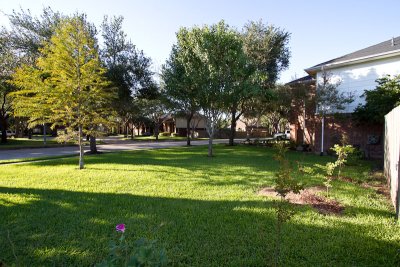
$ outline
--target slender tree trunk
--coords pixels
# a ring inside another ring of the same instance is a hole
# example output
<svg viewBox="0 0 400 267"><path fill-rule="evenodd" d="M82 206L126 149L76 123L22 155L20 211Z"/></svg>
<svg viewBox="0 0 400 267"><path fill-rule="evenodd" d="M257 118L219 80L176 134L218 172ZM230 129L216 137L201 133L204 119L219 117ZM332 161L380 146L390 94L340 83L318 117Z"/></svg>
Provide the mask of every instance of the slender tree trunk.
<svg viewBox="0 0 400 267"><path fill-rule="evenodd" d="M134 138L134 127L132 127L131 136L131 140L135 139Z"/></svg>
<svg viewBox="0 0 400 267"><path fill-rule="evenodd" d="M325 117L326 116L322 115L321 126L321 148L320 155L323 156L324 154L324 132L325 128L324 130L325 126L324 128L325 121Z"/></svg>
<svg viewBox="0 0 400 267"><path fill-rule="evenodd" d="M6 143L7 141L7 133L6 131L8 126L7 123L7 119L3 117L1 118L2 132L1 139L1 143Z"/></svg>
<svg viewBox="0 0 400 267"><path fill-rule="evenodd" d="M193 117L193 113L192 111L188 117L187 115L187 146L190 146L191 144L190 126L190 123Z"/></svg>
<svg viewBox="0 0 400 267"><path fill-rule="evenodd" d="M209 137L208 152L208 157L213 157L213 135L210 135Z"/></svg>
<svg viewBox="0 0 400 267"><path fill-rule="evenodd" d="M157 142L159 139L159 123L155 123L154 128L154 135L156 139Z"/></svg>
<svg viewBox="0 0 400 267"><path fill-rule="evenodd" d="M46 129L46 125L47 124L43 123L43 141L45 146L47 143L47 137L46 134L47 136Z"/></svg>
<svg viewBox="0 0 400 267"><path fill-rule="evenodd" d="M229 146L233 146L234 145L234 141L236 132L236 109L233 109L231 112L231 124L230 131L229 142Z"/></svg>
<svg viewBox="0 0 400 267"><path fill-rule="evenodd" d="M96 137L92 135L89 136L90 144L90 153L93 154L97 154L98 152L97 150Z"/></svg>
<svg viewBox="0 0 400 267"><path fill-rule="evenodd" d="M246 123L245 127L246 125L246 139L250 139L250 129L248 128L250 128Z"/></svg>
<svg viewBox="0 0 400 267"><path fill-rule="evenodd" d="M84 153L83 148L82 135L83 135L82 131L82 127L80 124L78 128L79 129L78 133L78 137L79 153L79 169L84 169Z"/></svg>

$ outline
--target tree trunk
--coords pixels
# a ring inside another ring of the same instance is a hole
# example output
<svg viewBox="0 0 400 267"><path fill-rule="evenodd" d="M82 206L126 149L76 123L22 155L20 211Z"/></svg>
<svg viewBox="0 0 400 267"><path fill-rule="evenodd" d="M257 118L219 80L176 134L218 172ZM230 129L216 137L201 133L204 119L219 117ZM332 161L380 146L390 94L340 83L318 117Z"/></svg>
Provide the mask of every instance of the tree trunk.
<svg viewBox="0 0 400 267"><path fill-rule="evenodd" d="M325 129L324 125L325 121L325 117L326 116L322 115L321 126L321 148L320 155L323 156L324 154L324 133L325 135L324 131Z"/></svg>
<svg viewBox="0 0 400 267"><path fill-rule="evenodd" d="M155 123L154 128L154 135L156 139L157 142L159 139L159 123Z"/></svg>
<svg viewBox="0 0 400 267"><path fill-rule="evenodd" d="M235 135L236 131L236 111L234 108L231 112L231 124L230 131L229 142L229 146L233 146L234 144Z"/></svg>
<svg viewBox="0 0 400 267"><path fill-rule="evenodd" d="M83 144L82 139L83 135L82 131L82 127L83 126L79 125L78 137L79 153L79 169L84 169L84 161L83 156L84 158Z"/></svg>
<svg viewBox="0 0 400 267"><path fill-rule="evenodd" d="M193 112L192 111L188 117L187 115L187 146L190 146L191 144L190 126L190 122L191 122L193 116Z"/></svg>
<svg viewBox="0 0 400 267"><path fill-rule="evenodd" d="M89 136L90 144L90 153L93 154L97 154L98 152L97 150L96 137L91 135Z"/></svg>
<svg viewBox="0 0 400 267"><path fill-rule="evenodd" d="M43 123L43 141L45 146L47 143L47 135L46 137L47 134L46 129L46 125L47 124Z"/></svg>
<svg viewBox="0 0 400 267"><path fill-rule="evenodd" d="M7 131L6 133L7 127L7 119L5 118L1 118L2 132L1 139L1 143L6 143L7 141Z"/></svg>
<svg viewBox="0 0 400 267"><path fill-rule="evenodd" d="M208 157L213 157L213 137L211 134L209 137L208 152Z"/></svg>
<svg viewBox="0 0 400 267"><path fill-rule="evenodd" d="M132 127L131 136L131 140L135 139L134 138L134 127Z"/></svg>

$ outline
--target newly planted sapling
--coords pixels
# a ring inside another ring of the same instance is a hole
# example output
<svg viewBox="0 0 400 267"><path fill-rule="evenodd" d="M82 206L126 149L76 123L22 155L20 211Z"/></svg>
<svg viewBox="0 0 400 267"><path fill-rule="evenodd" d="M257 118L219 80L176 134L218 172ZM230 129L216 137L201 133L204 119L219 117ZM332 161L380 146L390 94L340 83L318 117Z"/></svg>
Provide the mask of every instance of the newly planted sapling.
<svg viewBox="0 0 400 267"><path fill-rule="evenodd" d="M326 188L326 193L328 198L329 196L329 188L333 187L332 186L332 180L334 171L337 166L336 162L328 162L325 166L326 173L325 178L324 184Z"/></svg>
<svg viewBox="0 0 400 267"><path fill-rule="evenodd" d="M294 214L294 210L290 204L285 198L288 193L292 192L297 194L304 188L298 182L298 181L293 178L292 173L292 169L289 161L286 157L286 153L288 149L284 142L277 142L275 145L276 152L273 158L279 162L279 169L275 176L276 176L275 181L276 184L274 189L277 193L280 199L276 203L275 208L277 216L277 221L275 255L275 260L274 265L279 266L280 259L281 245L282 227L285 222L289 221Z"/></svg>
<svg viewBox="0 0 400 267"><path fill-rule="evenodd" d="M347 161L347 159L349 155L354 153L355 152L355 148L351 145L347 145L343 143L342 144L342 145L335 144L333 148L330 149L334 151L338 157L335 163L338 168L338 172L337 177L340 178L342 169L344 165Z"/></svg>

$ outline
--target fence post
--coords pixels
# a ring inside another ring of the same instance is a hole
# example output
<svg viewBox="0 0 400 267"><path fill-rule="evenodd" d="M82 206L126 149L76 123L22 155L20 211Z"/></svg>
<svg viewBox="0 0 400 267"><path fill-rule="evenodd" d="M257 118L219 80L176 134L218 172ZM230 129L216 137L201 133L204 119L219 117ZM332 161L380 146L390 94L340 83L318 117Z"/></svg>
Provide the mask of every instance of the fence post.
<svg viewBox="0 0 400 267"><path fill-rule="evenodd" d="M398 173L397 178L397 193L396 210L396 218L398 222L400 215L400 165L399 167L400 161L400 152L399 154L399 158L397 164L396 163L396 168ZM399 152L400 150L400 144L399 146Z"/></svg>

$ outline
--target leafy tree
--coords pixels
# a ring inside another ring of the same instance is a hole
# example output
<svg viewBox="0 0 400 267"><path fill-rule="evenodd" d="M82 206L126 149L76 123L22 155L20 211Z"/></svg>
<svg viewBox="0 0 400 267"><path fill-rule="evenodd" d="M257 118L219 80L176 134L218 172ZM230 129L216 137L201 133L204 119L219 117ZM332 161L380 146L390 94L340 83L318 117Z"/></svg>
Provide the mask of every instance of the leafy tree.
<svg viewBox="0 0 400 267"><path fill-rule="evenodd" d="M284 223L290 220L295 213L294 209L290 206L288 201L284 198L291 192L298 194L303 188L299 181L294 178L292 174L292 169L286 155L288 148L284 142L277 142L274 147L276 152L274 155L274 159L279 163L279 169L275 175L275 191L279 197L279 200L275 203L275 207L277 218L276 232L275 255L275 259L274 266L279 266L281 255L282 231L282 227Z"/></svg>
<svg viewBox="0 0 400 267"><path fill-rule="evenodd" d="M355 118L360 122L365 123L384 123L384 116L397 106L400 105L400 75L392 76L389 75L376 80L378 84L377 89L369 90L365 90L364 97L365 95L365 104L359 104L354 113Z"/></svg>
<svg viewBox="0 0 400 267"><path fill-rule="evenodd" d="M324 70L323 70L321 74L321 79L317 83L316 94L315 99L318 112L322 119L321 132L321 156L325 152L323 151L324 141L324 122L326 114L331 114L336 112L340 110L344 110L346 108L346 104L353 102L354 98L351 92L347 93L341 92L337 89L341 82L336 82L332 81L332 74Z"/></svg>
<svg viewBox="0 0 400 267"><path fill-rule="evenodd" d="M13 105L12 98L9 93L13 90L12 84L5 81L12 79L12 73L21 63L33 65L35 61L40 54L40 49L51 37L62 16L59 12L54 12L49 8L44 8L40 18L32 16L29 10L25 12L22 8L19 12L15 11L11 14L7 14L10 24L10 30L3 27L0 31L1 48L1 83L0 87L1 105L0 118L2 126L2 142L6 142L6 132L8 125L8 120L12 115ZM18 118L18 121L23 121L23 118Z"/></svg>
<svg viewBox="0 0 400 267"><path fill-rule="evenodd" d="M1 143L7 143L7 137L6 132L8 128L9 119L13 110L12 101L10 95L14 88L8 81L11 77L18 63L18 59L13 52L10 43L10 39L6 32L2 32L0 35L0 115L1 137Z"/></svg>
<svg viewBox="0 0 400 267"><path fill-rule="evenodd" d="M287 124L289 115L292 108L292 102L293 98L291 89L287 86L283 85L277 85L270 89L271 95L268 102L265 103L265 111L264 115L261 120L264 125L268 125L272 134L278 132L283 131Z"/></svg>
<svg viewBox="0 0 400 267"><path fill-rule="evenodd" d="M201 112L206 120L206 129L209 136L209 141L208 156L212 157L212 144L214 135L219 121L226 107L226 98L237 80L233 79L235 71L230 68L237 63L238 56L242 51L242 44L238 34L222 21L216 24L210 26L194 27L190 29L181 28L177 35L178 45L183 51L179 55L178 60L184 67L186 74L190 77L197 91L196 95Z"/></svg>
<svg viewBox="0 0 400 267"><path fill-rule="evenodd" d="M296 123L304 129L306 128L306 122L308 118L307 116L314 114L316 109L315 104L315 96L314 83L308 82L301 82L292 82L287 84L289 90L291 101L291 107L289 113L290 122ZM306 131L303 131L303 144L310 144L311 141L306 134ZM314 129L308 128L307 130L311 136L313 133ZM298 117L302 113L302 118ZM293 78L294 80L298 78Z"/></svg>
<svg viewBox="0 0 400 267"><path fill-rule="evenodd" d="M231 115L231 129L230 133L229 144L233 146L236 129L236 124L241 115L245 112L245 108L249 106L246 102L248 101L253 102L252 98L259 98L265 96L267 91L275 84L280 72L288 67L290 54L288 44L290 34L281 29L274 26L265 24L261 20L256 22L252 21L246 24L243 29L241 36L243 49L243 53L237 53L236 58L237 62L232 69L237 70L230 74L236 82L230 91L226 100L229 104L229 112Z"/></svg>
<svg viewBox="0 0 400 267"><path fill-rule="evenodd" d="M162 74L161 76L163 80L165 93L168 99L172 109L178 113L184 114L187 122L186 128L187 136L187 145L190 146L191 138L191 123L194 116L199 110L198 94L199 90L197 90L196 85L191 76L185 71L185 67L179 60L180 53L184 53L184 49L175 44L172 49L170 57L162 68Z"/></svg>
<svg viewBox="0 0 400 267"><path fill-rule="evenodd" d="M11 42L14 50L20 56L25 57L25 62L28 63L34 64L36 59L40 56L40 51L53 35L58 25L64 16L58 12L54 12L50 7L44 7L41 16L39 17L32 16L29 10L23 10L17 11L13 10L12 14L8 14L7 16L9 20L11 28L9 33Z"/></svg>
<svg viewBox="0 0 400 267"><path fill-rule="evenodd" d="M94 36L94 30L83 15L76 15L70 18L63 19L50 41L42 50L42 55L38 59L36 69L27 65L18 70L14 76L14 83L22 89L15 94L16 99L24 101L29 97L32 103L43 103L39 106L16 106L16 112L26 113L33 112L37 114L30 119L33 124L37 117L45 117L55 125L67 126L70 132L77 131L77 135L80 152L79 163L79 169L84 168L83 151L83 133L91 134L93 124L99 125L108 121L106 117L109 113L109 105L114 96L112 90L105 90L108 84L104 77L105 69L101 67L96 40Z"/></svg>
<svg viewBox="0 0 400 267"><path fill-rule="evenodd" d="M154 127L154 136L155 136L157 141L158 141L159 135L159 130L161 125L168 117L167 106L165 101L166 101L164 96L161 94L154 98L142 98L138 99L139 105L145 117L149 118L152 123Z"/></svg>
<svg viewBox="0 0 400 267"><path fill-rule="evenodd" d="M150 69L152 60L144 55L143 51L138 51L122 30L123 16L109 18L105 15L102 25L102 35L104 42L103 48L101 52L101 57L104 65L107 69L106 75L109 81L111 81L113 87L117 88L118 94L118 98L114 101L113 106L128 132L129 128L133 134L133 128L134 122L138 120L141 116L137 101L137 97L152 97L152 91L154 91L153 73Z"/></svg>

